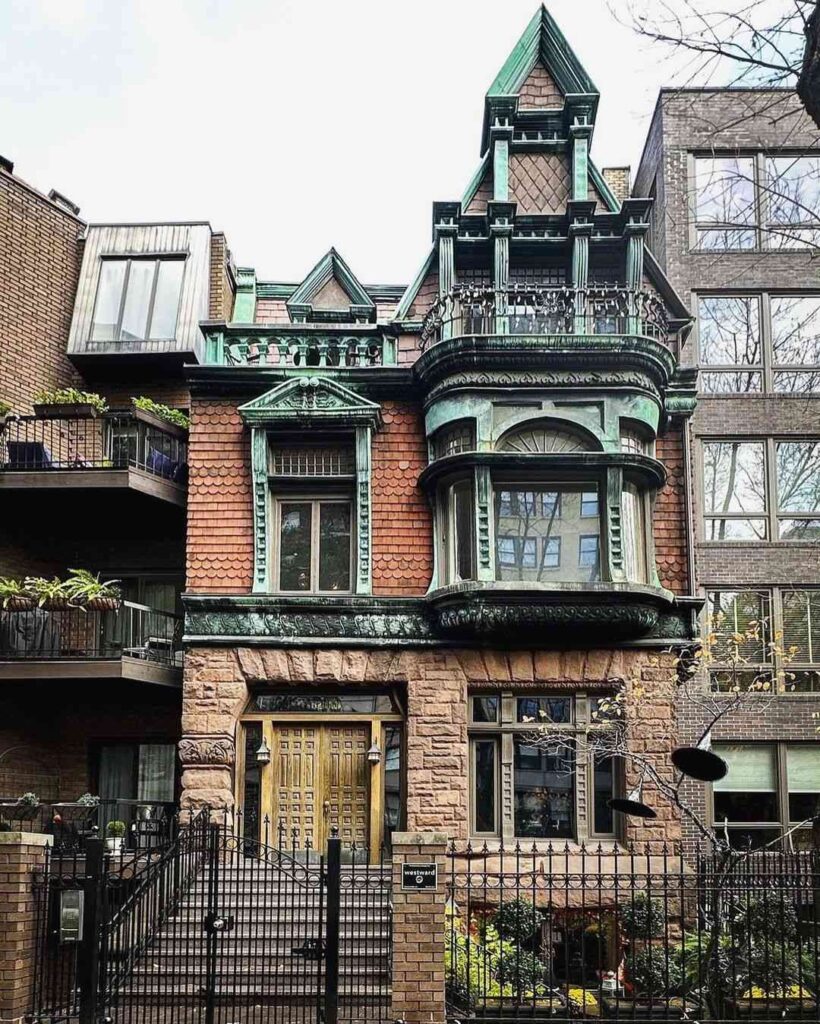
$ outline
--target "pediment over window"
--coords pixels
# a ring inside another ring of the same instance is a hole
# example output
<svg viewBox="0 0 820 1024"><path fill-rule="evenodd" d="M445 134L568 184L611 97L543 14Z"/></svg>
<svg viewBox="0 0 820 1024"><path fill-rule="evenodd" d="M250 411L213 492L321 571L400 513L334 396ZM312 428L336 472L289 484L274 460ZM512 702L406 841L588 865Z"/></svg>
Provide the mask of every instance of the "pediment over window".
<svg viewBox="0 0 820 1024"><path fill-rule="evenodd" d="M320 260L286 302L291 320L296 322L371 322L375 317L375 304L339 253L332 249Z"/></svg>
<svg viewBox="0 0 820 1024"><path fill-rule="evenodd" d="M292 422L316 422L338 426L357 425L379 428L381 421L381 412L379 404L369 400L331 379L317 377L302 377L285 382L240 407L238 411L247 425L262 426Z"/></svg>

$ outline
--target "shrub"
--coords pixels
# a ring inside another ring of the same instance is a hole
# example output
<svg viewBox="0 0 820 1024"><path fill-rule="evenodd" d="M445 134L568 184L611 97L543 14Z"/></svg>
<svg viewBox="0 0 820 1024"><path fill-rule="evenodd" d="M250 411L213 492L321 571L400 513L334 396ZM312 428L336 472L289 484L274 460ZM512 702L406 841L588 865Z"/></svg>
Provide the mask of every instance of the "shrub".
<svg viewBox="0 0 820 1024"><path fill-rule="evenodd" d="M180 411L158 402L146 396L142 396L132 398L133 405L137 408L150 413L176 426L186 430L189 429L190 421L188 416Z"/></svg>
<svg viewBox="0 0 820 1024"><path fill-rule="evenodd" d="M34 404L47 405L73 404L90 405L100 413L106 412L108 407L104 398L95 392L87 392L71 387L60 389L42 389L35 394L33 400Z"/></svg>
<svg viewBox="0 0 820 1024"><path fill-rule="evenodd" d="M501 940L520 944L528 942L535 934L541 924L541 915L532 902L525 898L519 898L503 902L494 916L493 922Z"/></svg>
<svg viewBox="0 0 820 1024"><path fill-rule="evenodd" d="M126 829L126 823L120 820L111 820L106 827L106 835L110 838L121 838L125 835Z"/></svg>
<svg viewBox="0 0 820 1024"><path fill-rule="evenodd" d="M85 793L79 797L76 802L79 806L88 807L97 807L100 802L100 797L89 793Z"/></svg>
<svg viewBox="0 0 820 1024"><path fill-rule="evenodd" d="M659 901L653 900L645 894L639 892L634 895L631 901L620 907L619 914L620 927L630 940L658 937L664 934L667 920L664 905Z"/></svg>
<svg viewBox="0 0 820 1024"><path fill-rule="evenodd" d="M8 402L0 399L0 417L7 415L12 409L12 405Z"/></svg>
<svg viewBox="0 0 820 1024"><path fill-rule="evenodd" d="M672 995L680 990L683 984L683 972L680 958L673 948L657 945L643 948L626 954L625 963L628 975L637 995L663 996Z"/></svg>

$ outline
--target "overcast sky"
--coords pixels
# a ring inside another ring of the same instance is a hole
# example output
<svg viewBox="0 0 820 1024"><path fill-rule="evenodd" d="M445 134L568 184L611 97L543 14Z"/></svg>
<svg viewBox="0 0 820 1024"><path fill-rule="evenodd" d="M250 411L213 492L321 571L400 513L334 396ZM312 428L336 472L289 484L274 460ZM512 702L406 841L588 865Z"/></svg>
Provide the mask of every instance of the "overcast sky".
<svg viewBox="0 0 820 1024"><path fill-rule="evenodd" d="M413 277L429 245L432 200L459 199L478 161L484 93L535 10L536 0L285 0L0 0L0 35L6 47L0 67L0 152L14 161L16 173L44 192L54 187L81 206L81 215L91 222L206 219L225 233L238 264L254 266L262 279L299 280L332 244L345 256L355 273L366 282L404 283ZM599 166L637 163L658 89L669 81L669 53L638 38L611 17L603 0L551 0L548 6L602 94L592 153Z"/></svg>

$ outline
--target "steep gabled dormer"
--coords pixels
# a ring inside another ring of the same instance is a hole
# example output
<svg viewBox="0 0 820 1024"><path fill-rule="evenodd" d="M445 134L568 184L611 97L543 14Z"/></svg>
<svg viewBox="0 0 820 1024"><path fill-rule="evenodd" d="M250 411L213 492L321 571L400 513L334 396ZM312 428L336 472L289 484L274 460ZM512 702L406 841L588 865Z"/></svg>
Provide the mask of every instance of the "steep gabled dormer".
<svg viewBox="0 0 820 1024"><path fill-rule="evenodd" d="M335 248L331 248L314 267L286 301L291 322L298 323L322 322L365 323L372 322L375 318L376 307L372 299Z"/></svg>

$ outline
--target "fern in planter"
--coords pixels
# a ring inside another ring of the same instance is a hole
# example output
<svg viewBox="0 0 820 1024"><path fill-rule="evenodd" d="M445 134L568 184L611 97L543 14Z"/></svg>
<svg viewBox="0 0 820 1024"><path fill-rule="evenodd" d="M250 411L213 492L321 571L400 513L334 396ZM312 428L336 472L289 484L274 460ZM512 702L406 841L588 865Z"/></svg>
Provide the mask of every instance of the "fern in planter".
<svg viewBox="0 0 820 1024"><path fill-rule="evenodd" d="M66 583L55 576L50 579L43 577L30 576L25 578L23 585L25 592L34 598L38 607L53 610L59 610L67 608L69 604L69 597L66 587Z"/></svg>
<svg viewBox="0 0 820 1024"><path fill-rule="evenodd" d="M76 388L70 387L61 389L42 389L35 394L33 400L33 405L48 406L62 405L75 406L90 406L98 413L103 413L107 411L108 407L104 398L97 393L82 391Z"/></svg>
<svg viewBox="0 0 820 1024"><path fill-rule="evenodd" d="M30 609L34 607L36 602L33 596L27 592L23 583L16 579L5 577L0 577L0 603L4 610L17 611Z"/></svg>
<svg viewBox="0 0 820 1024"><path fill-rule="evenodd" d="M94 574L84 569L70 569L69 574L64 584L65 592L71 603L83 607L93 610L103 610L114 609L119 606L121 599L121 593L118 580L101 582L99 574Z"/></svg>
<svg viewBox="0 0 820 1024"><path fill-rule="evenodd" d="M189 429L190 422L189 417L180 411L158 402L146 396L132 397L132 403L136 408L160 418L173 425L185 430Z"/></svg>

